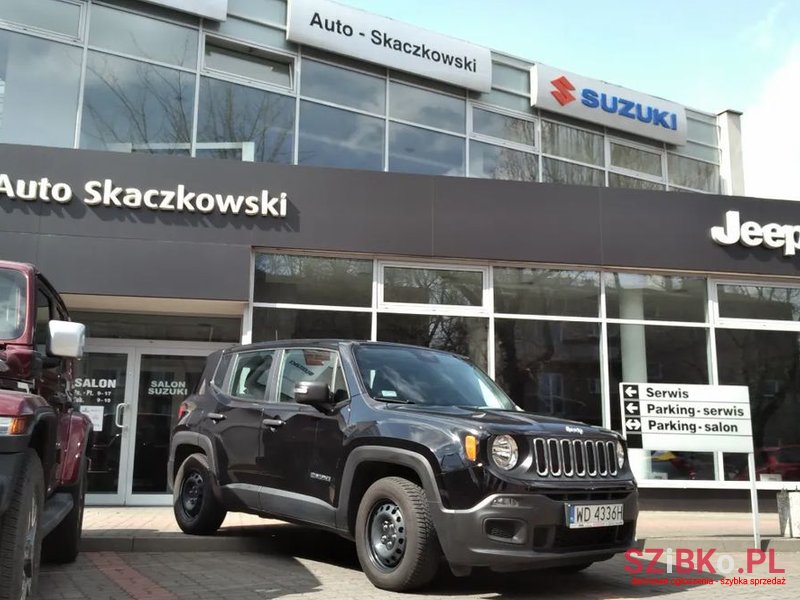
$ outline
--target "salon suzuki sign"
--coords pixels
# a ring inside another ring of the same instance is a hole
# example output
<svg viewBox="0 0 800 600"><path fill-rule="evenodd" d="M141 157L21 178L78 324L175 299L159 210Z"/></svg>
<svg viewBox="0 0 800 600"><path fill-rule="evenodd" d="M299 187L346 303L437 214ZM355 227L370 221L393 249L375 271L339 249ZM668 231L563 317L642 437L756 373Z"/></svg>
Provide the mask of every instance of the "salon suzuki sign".
<svg viewBox="0 0 800 600"><path fill-rule="evenodd" d="M665 100L601 81L566 72L543 64L538 64L531 68L531 105L545 110L676 145L684 145L686 141L686 114L683 106Z"/></svg>
<svg viewBox="0 0 800 600"><path fill-rule="evenodd" d="M782 249L783 256L795 256L800 247L800 225L769 223L762 225L754 221L741 222L741 217L739 211L728 211L725 215L724 225L712 227L710 233L712 240L718 244L725 246L737 244L747 247L755 247L762 246L766 248L775 250Z"/></svg>
<svg viewBox="0 0 800 600"><path fill-rule="evenodd" d="M263 189L256 195L215 193L191 191L182 183L171 189L143 189L136 187L124 187L116 185L112 179L89 180L84 184L80 201L87 206L150 211L207 214L212 213L261 217L283 218L287 216L288 198L286 191L272 194L268 189ZM74 201L75 193L71 185L64 182L51 182L47 177L31 180L15 179L4 173L0 173L0 197L13 201L50 203L64 205Z"/></svg>
<svg viewBox="0 0 800 600"><path fill-rule="evenodd" d="M289 0L287 23L287 40L370 62L481 92L488 92L491 88L491 54L489 49L446 36L430 32L396 20L383 17L326 0Z"/></svg>

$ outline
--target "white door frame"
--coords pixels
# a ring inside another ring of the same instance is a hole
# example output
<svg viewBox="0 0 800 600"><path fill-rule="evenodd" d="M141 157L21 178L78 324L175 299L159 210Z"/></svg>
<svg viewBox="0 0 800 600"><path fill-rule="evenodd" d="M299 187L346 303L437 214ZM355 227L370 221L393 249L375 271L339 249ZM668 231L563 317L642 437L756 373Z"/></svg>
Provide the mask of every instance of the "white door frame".
<svg viewBox="0 0 800 600"><path fill-rule="evenodd" d="M123 424L121 441L118 489L116 493L103 493L87 494L86 504L91 506L106 505L162 506L172 504L172 494L144 493L133 494L133 466L135 446L142 355L193 356L204 357L217 350L230 347L230 343L168 341L152 340L129 340L96 338L87 340L86 353L127 354L127 363L124 407L121 420Z"/></svg>

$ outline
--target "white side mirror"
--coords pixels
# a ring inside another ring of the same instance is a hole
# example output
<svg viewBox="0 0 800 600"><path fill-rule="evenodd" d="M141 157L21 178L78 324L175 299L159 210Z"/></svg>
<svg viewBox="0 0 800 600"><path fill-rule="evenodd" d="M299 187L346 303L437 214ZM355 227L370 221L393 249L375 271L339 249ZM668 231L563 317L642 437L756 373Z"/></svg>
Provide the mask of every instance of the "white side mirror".
<svg viewBox="0 0 800 600"><path fill-rule="evenodd" d="M85 328L84 324L65 321L51 320L49 323L49 354L60 357L71 358L80 358L83 354L85 342Z"/></svg>

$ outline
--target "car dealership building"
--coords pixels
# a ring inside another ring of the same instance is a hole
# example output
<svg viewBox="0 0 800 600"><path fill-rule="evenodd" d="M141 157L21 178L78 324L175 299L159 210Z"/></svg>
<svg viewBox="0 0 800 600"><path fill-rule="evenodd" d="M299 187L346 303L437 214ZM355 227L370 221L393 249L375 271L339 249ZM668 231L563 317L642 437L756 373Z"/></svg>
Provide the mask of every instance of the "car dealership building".
<svg viewBox="0 0 800 600"><path fill-rule="evenodd" d="M406 342L451 350L472 357L526 410L621 429L619 382L748 385L758 488L775 491L800 482L800 213L792 202L744 197L739 112L709 113L322 0L268 0L6 0L0 6L0 258L34 262L63 293L75 319L87 324L90 340L74 391L96 426L89 499L96 503L158 504L168 502L164 468L178 405L198 380L207 353L233 343L288 338L338 337ZM744 490L748 485L746 454L649 448L630 452L642 488Z"/></svg>

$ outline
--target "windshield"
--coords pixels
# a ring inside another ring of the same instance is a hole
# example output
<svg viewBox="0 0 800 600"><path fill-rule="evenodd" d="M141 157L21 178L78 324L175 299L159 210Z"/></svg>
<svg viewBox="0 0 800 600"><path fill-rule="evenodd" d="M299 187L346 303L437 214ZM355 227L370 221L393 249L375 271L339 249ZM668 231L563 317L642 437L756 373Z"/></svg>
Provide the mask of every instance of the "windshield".
<svg viewBox="0 0 800 600"><path fill-rule="evenodd" d="M26 306L25 301L25 277L21 272L0 268L0 340L6 340L15 339L22 335L24 328Z"/></svg>
<svg viewBox="0 0 800 600"><path fill-rule="evenodd" d="M420 348L411 348L371 345L357 346L354 353L362 379L372 397L380 400L434 406L456 406L470 408L486 408L506 410L517 410L516 406L488 376L469 362L453 355Z"/></svg>

